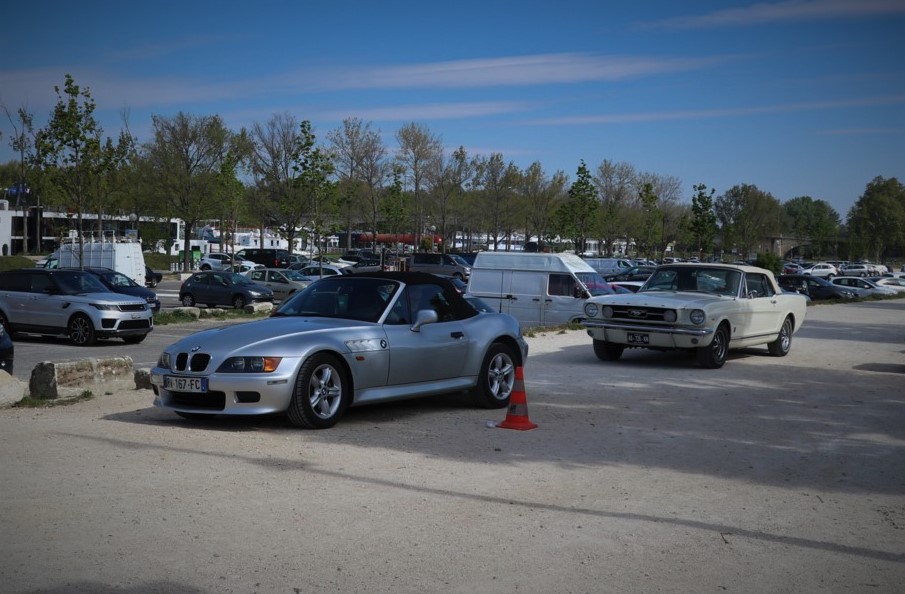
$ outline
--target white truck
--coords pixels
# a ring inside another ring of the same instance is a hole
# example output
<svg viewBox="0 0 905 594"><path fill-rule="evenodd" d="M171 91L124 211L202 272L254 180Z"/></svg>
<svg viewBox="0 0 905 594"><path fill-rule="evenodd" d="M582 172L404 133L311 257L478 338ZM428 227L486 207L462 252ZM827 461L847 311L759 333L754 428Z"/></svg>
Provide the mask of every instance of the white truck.
<svg viewBox="0 0 905 594"><path fill-rule="evenodd" d="M94 242L84 242L80 253L79 242L66 240L60 247L45 263L45 267L54 268L78 268L99 267L108 268L124 274L132 279L141 286L145 286L145 262L140 243L133 240Z"/></svg>

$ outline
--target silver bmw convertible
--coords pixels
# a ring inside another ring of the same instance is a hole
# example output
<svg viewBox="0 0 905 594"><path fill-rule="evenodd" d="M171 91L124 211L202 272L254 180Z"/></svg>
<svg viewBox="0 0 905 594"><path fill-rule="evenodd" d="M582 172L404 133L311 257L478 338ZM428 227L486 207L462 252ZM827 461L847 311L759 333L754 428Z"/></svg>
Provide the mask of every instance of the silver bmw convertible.
<svg viewBox="0 0 905 594"><path fill-rule="evenodd" d="M308 428L329 428L337 423L348 407L387 401L470 390L482 408L507 407L515 381L515 368L525 365L528 349L517 321L507 314L479 312L445 279L430 274L386 272L328 277L317 281L285 301L268 319L205 330L184 338L166 348L150 374L156 405L186 418L203 419L218 415L252 415L285 412L293 425Z"/></svg>

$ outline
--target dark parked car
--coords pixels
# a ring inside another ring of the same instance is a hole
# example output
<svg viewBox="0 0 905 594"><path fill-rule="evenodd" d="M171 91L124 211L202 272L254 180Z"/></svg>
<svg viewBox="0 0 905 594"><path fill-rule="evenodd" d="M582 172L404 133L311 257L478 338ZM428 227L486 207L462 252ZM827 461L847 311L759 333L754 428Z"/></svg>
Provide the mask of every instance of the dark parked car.
<svg viewBox="0 0 905 594"><path fill-rule="evenodd" d="M129 277L124 274L108 268L92 267L83 269L93 274L98 277L105 286L112 292L138 297L146 301L151 310L156 313L160 311L161 303L155 292L145 287L142 287Z"/></svg>
<svg viewBox="0 0 905 594"><path fill-rule="evenodd" d="M14 345L9 334L1 324L0 327L0 370L5 371L11 375L13 374L14 352Z"/></svg>
<svg viewBox="0 0 905 594"><path fill-rule="evenodd" d="M857 296L855 291L834 284L821 277L802 274L785 274L777 277L778 283L783 290L800 293L809 297L813 300L838 299L849 299Z"/></svg>
<svg viewBox="0 0 905 594"><path fill-rule="evenodd" d="M644 281L653 273L657 266L640 265L638 266L633 266L616 273L604 275L604 279L607 281Z"/></svg>
<svg viewBox="0 0 905 594"><path fill-rule="evenodd" d="M222 271L203 271L195 273L183 282L180 288L179 299L184 306L190 307L199 303L212 307L219 305L230 305L241 310L245 305L257 302L273 302L273 290L255 283L242 274Z"/></svg>
<svg viewBox="0 0 905 594"><path fill-rule="evenodd" d="M290 253L284 249L262 248L245 248L236 253L236 257L245 260L260 264L268 268L288 268L293 262L290 261Z"/></svg>
<svg viewBox="0 0 905 594"><path fill-rule="evenodd" d="M145 265L145 285L152 288L156 287L162 280L163 276L162 273L156 272L149 267Z"/></svg>

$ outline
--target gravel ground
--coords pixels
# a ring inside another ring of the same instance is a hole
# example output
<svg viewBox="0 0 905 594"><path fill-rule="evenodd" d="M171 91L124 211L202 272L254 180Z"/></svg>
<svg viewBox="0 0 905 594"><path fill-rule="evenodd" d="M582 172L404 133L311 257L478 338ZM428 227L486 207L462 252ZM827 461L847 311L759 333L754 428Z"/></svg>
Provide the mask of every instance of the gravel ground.
<svg viewBox="0 0 905 594"><path fill-rule="evenodd" d="M905 577L905 358L905 300L812 308L788 358L770 358L762 348L733 353L723 370L702 370L686 354L628 351L619 363L598 362L581 330L530 336L531 351L525 373L532 432L487 427L506 412L474 409L465 395L354 409L331 431L300 431L278 417L189 422L153 408L149 390L118 392L62 408L0 410L0 590L7 592L238 592L901 592Z"/></svg>

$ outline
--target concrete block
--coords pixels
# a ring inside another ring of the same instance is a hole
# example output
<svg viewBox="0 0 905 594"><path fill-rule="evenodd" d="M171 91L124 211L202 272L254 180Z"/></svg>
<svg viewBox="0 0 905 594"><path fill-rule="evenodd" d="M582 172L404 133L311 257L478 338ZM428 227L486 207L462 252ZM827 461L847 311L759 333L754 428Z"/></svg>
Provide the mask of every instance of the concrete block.
<svg viewBox="0 0 905 594"><path fill-rule="evenodd" d="M101 392L134 389L135 383L133 372L133 362L131 357L113 357L109 358L88 358L78 360L40 363L33 368L29 383L29 394L35 399L52 399L75 396L88 389L96 394Z"/></svg>
<svg viewBox="0 0 905 594"><path fill-rule="evenodd" d="M13 377L4 371L0 371L0 407L11 405L21 400L26 395L26 385L22 382Z"/></svg>
<svg viewBox="0 0 905 594"><path fill-rule="evenodd" d="M253 303L245 305L243 312L247 313L269 312L272 311L274 307L272 303Z"/></svg>
<svg viewBox="0 0 905 594"><path fill-rule="evenodd" d="M150 368L141 368L134 371L134 377L135 389L152 389L152 385L150 379Z"/></svg>

